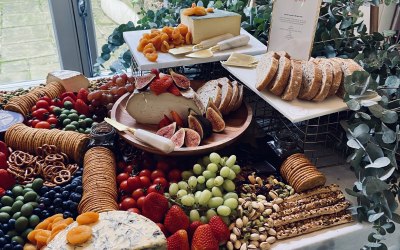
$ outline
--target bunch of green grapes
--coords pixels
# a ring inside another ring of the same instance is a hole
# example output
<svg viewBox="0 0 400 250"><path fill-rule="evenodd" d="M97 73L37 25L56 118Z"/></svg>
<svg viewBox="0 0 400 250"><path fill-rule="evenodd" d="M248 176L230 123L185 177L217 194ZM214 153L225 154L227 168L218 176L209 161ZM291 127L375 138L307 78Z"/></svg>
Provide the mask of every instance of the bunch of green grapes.
<svg viewBox="0 0 400 250"><path fill-rule="evenodd" d="M183 180L178 183L172 183L169 188L169 196L176 199L174 200L190 210L189 215L191 221L201 221L206 224L210 218L215 215L221 216L226 223L229 223L229 216L235 215L238 204L238 195L234 192L236 187L233 181L240 170L240 165L235 165L237 156L233 155L226 157L222 157L218 153L213 153L200 159L193 167L192 171L186 171L182 172L182 176Z"/></svg>

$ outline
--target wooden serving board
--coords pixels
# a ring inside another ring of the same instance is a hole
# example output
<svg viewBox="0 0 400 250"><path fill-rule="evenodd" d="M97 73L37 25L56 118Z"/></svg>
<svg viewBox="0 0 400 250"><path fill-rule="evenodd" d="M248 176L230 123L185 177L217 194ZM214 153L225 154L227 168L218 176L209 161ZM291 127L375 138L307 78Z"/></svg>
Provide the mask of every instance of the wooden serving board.
<svg viewBox="0 0 400 250"><path fill-rule="evenodd" d="M211 136L202 140L200 146L191 148L185 147L179 148L167 155L176 156L182 156L203 154L221 149L233 143L248 127L252 119L252 111L250 106L244 102L243 102L240 108L226 117L225 118L226 127L224 131L220 133L213 132ZM123 124L136 129L143 129L155 133L157 130L157 125L153 125L137 123L135 119L129 115L125 109L126 103L131 93L127 93L119 98L111 110L111 118ZM142 150L156 154L163 155L164 153L152 147L137 140L133 135L128 132L118 132L128 143Z"/></svg>

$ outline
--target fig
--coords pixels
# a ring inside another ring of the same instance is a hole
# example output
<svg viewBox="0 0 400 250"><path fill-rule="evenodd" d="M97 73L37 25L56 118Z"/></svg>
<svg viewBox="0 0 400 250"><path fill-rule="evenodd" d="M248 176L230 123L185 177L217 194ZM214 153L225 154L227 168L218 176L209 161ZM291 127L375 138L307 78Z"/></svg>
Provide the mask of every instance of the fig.
<svg viewBox="0 0 400 250"><path fill-rule="evenodd" d="M156 132L156 134L162 136L166 138L171 139L171 138L174 134L176 129L176 122L171 123L171 124L161 128Z"/></svg>
<svg viewBox="0 0 400 250"><path fill-rule="evenodd" d="M186 132L184 128L181 128L170 138L173 142L175 144L175 148L181 148L183 145L185 141L185 136Z"/></svg>
<svg viewBox="0 0 400 250"><path fill-rule="evenodd" d="M135 78L135 88L139 90L145 90L156 76L155 74L151 73L141 76L139 76Z"/></svg>
<svg viewBox="0 0 400 250"><path fill-rule="evenodd" d="M225 128L225 123L223 119L213 108L209 107L208 107L206 111L206 117L209 122L210 120L210 122L212 126L212 130L215 132L222 132Z"/></svg>
<svg viewBox="0 0 400 250"><path fill-rule="evenodd" d="M194 130L189 128L185 128L185 137L184 142L186 147L195 147L200 145L201 139L200 135Z"/></svg>
<svg viewBox="0 0 400 250"><path fill-rule="evenodd" d="M207 137L211 135L212 131L212 127L211 123L207 119L202 116L198 115L189 115L188 119L188 123L189 127L199 133L199 134L202 139Z"/></svg>
<svg viewBox="0 0 400 250"><path fill-rule="evenodd" d="M209 98L208 104L207 105L207 109L210 108L212 108L221 118L222 116L222 114L218 108L214 103L212 99L213 98Z"/></svg>
<svg viewBox="0 0 400 250"><path fill-rule="evenodd" d="M175 72L171 69L170 70L170 74L176 86L181 89L188 89L190 86L190 81L186 76L179 74Z"/></svg>

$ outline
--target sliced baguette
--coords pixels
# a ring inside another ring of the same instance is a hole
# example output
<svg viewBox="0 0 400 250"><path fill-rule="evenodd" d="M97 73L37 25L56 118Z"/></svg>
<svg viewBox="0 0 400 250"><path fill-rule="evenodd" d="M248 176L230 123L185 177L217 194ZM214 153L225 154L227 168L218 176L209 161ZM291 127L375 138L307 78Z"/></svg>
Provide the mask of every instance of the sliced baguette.
<svg viewBox="0 0 400 250"><path fill-rule="evenodd" d="M282 96L281 97L283 100L290 101L294 100L298 95L301 87L302 85L302 65L300 61L292 60L291 63L291 71L287 86Z"/></svg>
<svg viewBox="0 0 400 250"><path fill-rule="evenodd" d="M218 83L218 80L212 80L207 82L201 87L196 92L199 97L200 100L204 107L207 107L208 102L210 98L212 99L214 103L217 107L220 105L221 101L222 92L221 88Z"/></svg>
<svg viewBox="0 0 400 250"><path fill-rule="evenodd" d="M227 112L226 113L227 110L232 97L233 91L232 87L228 78L224 77L219 79L218 78L218 83L222 90L221 93L221 102L219 106L218 107L222 114L226 114Z"/></svg>
<svg viewBox="0 0 400 250"><path fill-rule="evenodd" d="M277 54L274 52L269 52L260 57L256 70L256 86L257 90L261 91L265 89L270 83L274 77L277 72L279 63L278 59L276 59Z"/></svg>
<svg viewBox="0 0 400 250"><path fill-rule="evenodd" d="M331 87L329 91L328 96L332 96L335 95L339 88L342 83L343 79L343 73L341 69L341 67L339 63L333 60L328 59L327 61L332 65L333 71L333 78Z"/></svg>
<svg viewBox="0 0 400 250"><path fill-rule="evenodd" d="M313 101L319 102L325 100L326 97L328 96L330 88L331 88L333 77L333 68L331 64L324 60L321 60L319 64L322 72L322 83L318 93L317 94L313 99Z"/></svg>
<svg viewBox="0 0 400 250"><path fill-rule="evenodd" d="M278 96L281 96L287 85L291 70L291 64L290 59L289 59L285 57L281 57L279 60L278 72L276 74L270 85L270 91L274 94Z"/></svg>
<svg viewBox="0 0 400 250"><path fill-rule="evenodd" d="M232 111L235 106L236 102L238 101L239 95L239 89L237 81L233 81L231 82L232 88L233 90L231 99L226 110L226 114L228 114Z"/></svg>
<svg viewBox="0 0 400 250"><path fill-rule="evenodd" d="M243 85L238 85L239 91L238 95L238 99L236 103L235 104L234 109L233 107L232 111L235 111L241 107L242 101L243 101L244 89Z"/></svg>
<svg viewBox="0 0 400 250"><path fill-rule="evenodd" d="M319 66L313 62L307 61L302 65L303 71L302 82L302 86L298 97L301 99L307 100L311 100L315 97L318 92L321 85L322 79L322 74L321 70Z"/></svg>

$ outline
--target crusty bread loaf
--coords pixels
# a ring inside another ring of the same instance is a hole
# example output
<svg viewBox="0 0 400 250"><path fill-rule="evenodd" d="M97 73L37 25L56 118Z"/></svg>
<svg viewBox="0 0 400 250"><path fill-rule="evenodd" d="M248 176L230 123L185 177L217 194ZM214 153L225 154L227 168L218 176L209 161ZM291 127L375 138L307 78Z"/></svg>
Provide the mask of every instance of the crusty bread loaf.
<svg viewBox="0 0 400 250"><path fill-rule="evenodd" d="M212 80L207 82L201 87L197 90L197 94L200 100L204 107L207 107L208 102L210 98L212 99L214 103L217 107L220 105L221 101L221 88L218 83L218 80Z"/></svg>
<svg viewBox="0 0 400 250"><path fill-rule="evenodd" d="M281 97L283 100L290 101L294 100L298 95L302 84L302 66L300 61L292 60L291 61L291 71L287 86L284 92Z"/></svg>
<svg viewBox="0 0 400 250"><path fill-rule="evenodd" d="M272 93L278 96L281 96L287 85L291 70L291 64L290 60L286 57L282 56L279 60L279 64L277 73L272 81L269 86Z"/></svg>
<svg viewBox="0 0 400 250"><path fill-rule="evenodd" d="M222 114L226 114L228 112L226 112L232 97L233 92L232 87L228 78L225 77L217 79L218 83L221 88L221 102L219 106L218 107Z"/></svg>
<svg viewBox="0 0 400 250"><path fill-rule="evenodd" d="M231 82L233 93L232 91L232 96L227 108L225 112L225 114L229 114L233 109L235 107L237 100L238 102L239 94L239 87L237 81L233 81Z"/></svg>
<svg viewBox="0 0 400 250"><path fill-rule="evenodd" d="M277 72L279 63L278 59L276 59L277 55L275 52L268 52L260 57L256 70L256 86L257 90L261 91L265 89L270 83L274 77Z"/></svg>
<svg viewBox="0 0 400 250"><path fill-rule="evenodd" d="M303 75L302 86L298 97L301 99L307 100L311 100L315 97L318 92L321 85L322 79L322 73L320 67L316 63L308 61L309 62L305 62L302 66L303 70Z"/></svg>
<svg viewBox="0 0 400 250"><path fill-rule="evenodd" d="M343 79L343 73L341 69L341 67L339 63L333 60L328 59L327 61L332 65L333 73L333 78L331 87L329 91L328 96L334 96L342 83Z"/></svg>
<svg viewBox="0 0 400 250"><path fill-rule="evenodd" d="M319 102L325 100L325 99L328 95L332 84L333 76L333 69L332 65L325 60L322 60L317 64L321 66L320 67L322 72L322 83L318 93L317 94L313 99L313 101L315 101Z"/></svg>
<svg viewBox="0 0 400 250"><path fill-rule="evenodd" d="M241 85L238 84L239 91L238 96L237 102L236 102L234 107L231 112L234 111L235 111L240 108L241 105L243 100L244 93L244 89L243 85L239 84Z"/></svg>

